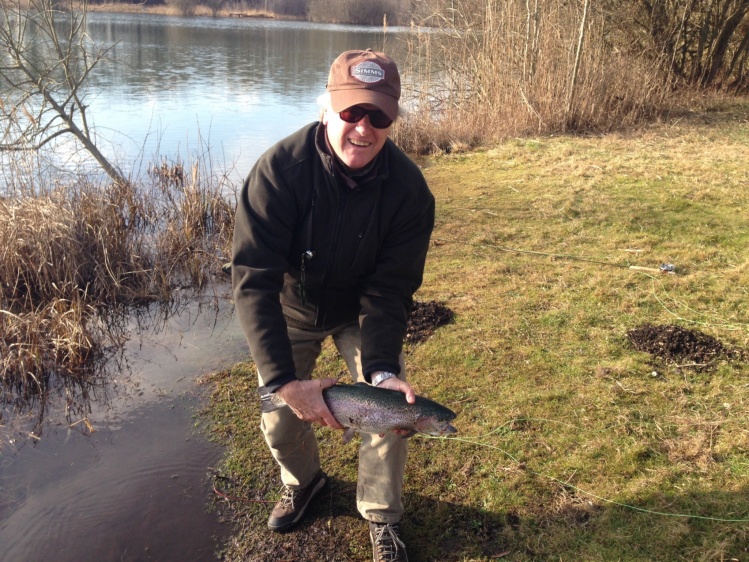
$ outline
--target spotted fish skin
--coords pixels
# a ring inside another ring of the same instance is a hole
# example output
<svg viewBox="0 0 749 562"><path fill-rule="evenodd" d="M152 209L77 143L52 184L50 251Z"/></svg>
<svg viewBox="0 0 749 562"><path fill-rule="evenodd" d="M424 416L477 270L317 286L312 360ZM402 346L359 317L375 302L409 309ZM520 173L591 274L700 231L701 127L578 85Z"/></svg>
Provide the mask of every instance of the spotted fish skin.
<svg viewBox="0 0 749 562"><path fill-rule="evenodd" d="M406 438L418 433L440 436L458 432L450 423L457 416L452 410L436 402L418 395L414 404L410 404L406 401L405 394L399 391L374 387L363 382L351 385L337 384L323 390L323 397L329 409L338 422L346 429L344 433L344 442L350 441L355 432L375 434L383 434L397 430L408 432L402 435ZM280 397L272 394L270 401L274 406L266 405L261 409L266 412L285 405Z"/></svg>

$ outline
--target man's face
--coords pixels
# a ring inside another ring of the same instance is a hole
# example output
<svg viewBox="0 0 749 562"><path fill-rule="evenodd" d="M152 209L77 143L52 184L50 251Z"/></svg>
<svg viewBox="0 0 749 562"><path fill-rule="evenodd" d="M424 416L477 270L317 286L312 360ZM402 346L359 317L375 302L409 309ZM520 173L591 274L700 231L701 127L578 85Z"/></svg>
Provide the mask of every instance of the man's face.
<svg viewBox="0 0 749 562"><path fill-rule="evenodd" d="M325 111L323 117L323 122L326 126L329 143L340 160L353 171L363 168L373 160L384 146L391 128L379 129L372 126L367 115L356 123L349 123L341 119L339 115L328 107ZM370 104L359 104L362 108L375 110L379 108Z"/></svg>

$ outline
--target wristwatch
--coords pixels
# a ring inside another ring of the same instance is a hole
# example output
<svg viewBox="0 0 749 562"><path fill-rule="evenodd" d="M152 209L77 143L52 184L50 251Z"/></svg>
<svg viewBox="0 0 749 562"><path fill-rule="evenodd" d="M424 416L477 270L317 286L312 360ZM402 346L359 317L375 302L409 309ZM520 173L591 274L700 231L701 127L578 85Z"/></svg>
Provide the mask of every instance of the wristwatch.
<svg viewBox="0 0 749 562"><path fill-rule="evenodd" d="M372 378L372 386L377 386L384 381L398 376L396 374L391 372L384 371L377 375Z"/></svg>

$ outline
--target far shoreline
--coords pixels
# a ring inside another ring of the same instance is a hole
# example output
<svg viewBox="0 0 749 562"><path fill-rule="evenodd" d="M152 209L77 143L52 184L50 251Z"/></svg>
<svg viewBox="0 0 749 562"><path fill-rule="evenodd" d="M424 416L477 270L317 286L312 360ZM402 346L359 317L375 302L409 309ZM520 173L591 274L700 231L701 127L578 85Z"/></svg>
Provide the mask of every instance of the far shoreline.
<svg viewBox="0 0 749 562"><path fill-rule="evenodd" d="M267 19L289 21L310 21L306 18L280 14L263 10L248 10L237 12L222 8L214 13L209 7L202 5L196 5L193 13L189 14L181 13L177 7L166 5L145 6L144 4L112 3L95 4L88 4L88 12L119 13L125 13L192 17L233 18Z"/></svg>
<svg viewBox="0 0 749 562"><path fill-rule="evenodd" d="M199 4L195 6L192 13L183 13L178 7L167 5L151 5L109 2L100 4L87 4L87 12L108 13L142 14L181 17L194 17L248 19L286 21L293 22L306 22L314 24L323 24L366 27L375 29L382 28L386 30L390 27L409 27L413 29L415 25L413 20L410 25L404 24L391 26L386 20L376 24L310 19L305 16L297 16L285 14L281 14L266 10L251 10L233 11L223 7L215 12L207 6ZM415 26L419 29L424 26Z"/></svg>

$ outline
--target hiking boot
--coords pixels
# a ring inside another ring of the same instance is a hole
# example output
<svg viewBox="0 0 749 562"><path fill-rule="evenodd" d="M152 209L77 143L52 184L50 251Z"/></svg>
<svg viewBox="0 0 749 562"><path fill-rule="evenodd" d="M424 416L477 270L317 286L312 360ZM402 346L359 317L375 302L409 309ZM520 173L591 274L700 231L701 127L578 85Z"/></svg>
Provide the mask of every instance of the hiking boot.
<svg viewBox="0 0 749 562"><path fill-rule="evenodd" d="M408 562L405 544L400 537L400 523L387 524L381 523L369 522L370 535L373 548L373 562Z"/></svg>
<svg viewBox="0 0 749 562"><path fill-rule="evenodd" d="M327 481L326 476L321 470L306 487L299 489L292 489L284 485L281 499L277 502L268 521L268 528L277 532L283 532L289 529L301 519L307 507L311 500L325 485Z"/></svg>

